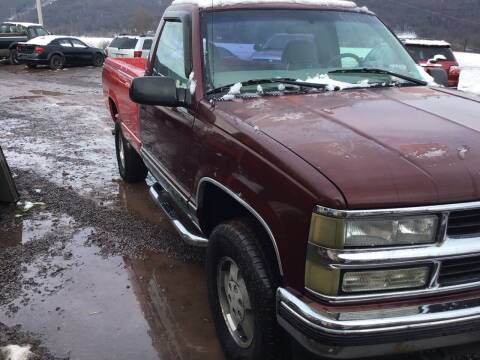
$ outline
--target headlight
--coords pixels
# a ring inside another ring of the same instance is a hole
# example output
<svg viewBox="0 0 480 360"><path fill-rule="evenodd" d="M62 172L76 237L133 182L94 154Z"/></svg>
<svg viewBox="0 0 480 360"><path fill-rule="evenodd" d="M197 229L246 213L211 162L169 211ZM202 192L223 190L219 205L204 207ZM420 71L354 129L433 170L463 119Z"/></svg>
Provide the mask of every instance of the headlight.
<svg viewBox="0 0 480 360"><path fill-rule="evenodd" d="M323 215L313 214L310 232L310 242L324 247L337 249L348 248L402 246L435 243L438 225L438 217L434 215L402 217L372 218L347 218L343 219L328 217Z"/></svg>
<svg viewBox="0 0 480 360"><path fill-rule="evenodd" d="M343 277L342 286L342 291L346 293L359 293L377 291L386 291L422 288L426 286L429 279L430 268L426 266L422 267L399 269L360 271L345 272Z"/></svg>
<svg viewBox="0 0 480 360"><path fill-rule="evenodd" d="M345 239L345 247L391 246L425 244L433 243L435 240L438 218L435 216L425 216L421 217L415 217L386 220L346 220Z"/></svg>

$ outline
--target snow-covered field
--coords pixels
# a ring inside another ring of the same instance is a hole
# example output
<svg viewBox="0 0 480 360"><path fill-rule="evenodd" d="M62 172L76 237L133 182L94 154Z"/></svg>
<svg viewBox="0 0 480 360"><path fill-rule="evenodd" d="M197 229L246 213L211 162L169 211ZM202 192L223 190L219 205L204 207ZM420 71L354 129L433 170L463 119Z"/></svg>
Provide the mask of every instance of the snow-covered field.
<svg viewBox="0 0 480 360"><path fill-rule="evenodd" d="M99 48L104 49L108 46L113 39L112 38L92 37L79 37L81 40L90 46Z"/></svg>
<svg viewBox="0 0 480 360"><path fill-rule="evenodd" d="M462 70L460 75L459 90L467 92L475 93L480 95L480 54L470 53L456 52L455 55L459 63Z"/></svg>

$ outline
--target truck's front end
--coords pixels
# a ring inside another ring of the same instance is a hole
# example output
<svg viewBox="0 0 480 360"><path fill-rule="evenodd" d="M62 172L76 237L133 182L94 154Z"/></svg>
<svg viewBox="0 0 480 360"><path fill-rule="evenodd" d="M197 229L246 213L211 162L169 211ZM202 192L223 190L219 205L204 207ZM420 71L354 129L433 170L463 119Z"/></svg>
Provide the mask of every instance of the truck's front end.
<svg viewBox="0 0 480 360"><path fill-rule="evenodd" d="M479 106L457 96L427 86L428 79L399 41L374 14L348 1L306 1L291 2L267 1L253 5L225 2L225 7L201 11L201 47L204 89L210 103L231 101L233 105L217 107L240 119L293 153L308 166L312 166L338 189L345 201L341 210L315 206L311 219L308 242L306 246L304 287L284 285L277 292L277 319L281 326L306 348L319 355L336 358L356 358L439 347L473 341L480 336L476 329L480 320L480 203L472 202L480 197L474 168L480 159L472 147L479 134L471 114ZM294 244L280 244L281 255L287 256L284 249L302 244L303 238ZM451 191L455 184L463 190Z"/></svg>
<svg viewBox="0 0 480 360"><path fill-rule="evenodd" d="M480 280L480 249L478 233L480 229L479 202L461 204L363 211L338 211L317 206L312 217L305 274L306 296L282 289L278 291L278 317L282 326L307 348L316 353L339 358L350 358L434 348L473 341L479 339L480 305L478 288Z"/></svg>

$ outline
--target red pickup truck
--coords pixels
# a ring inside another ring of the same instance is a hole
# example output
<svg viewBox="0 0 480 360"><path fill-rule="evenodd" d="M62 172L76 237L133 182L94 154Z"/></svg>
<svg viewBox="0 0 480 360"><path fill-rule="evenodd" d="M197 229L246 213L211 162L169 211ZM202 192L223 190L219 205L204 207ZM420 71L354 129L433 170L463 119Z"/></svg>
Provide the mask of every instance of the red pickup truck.
<svg viewBox="0 0 480 360"><path fill-rule="evenodd" d="M108 58L103 71L104 92L116 129L117 156L121 175L127 181L143 181L148 170L158 182L149 190L184 240L193 245L207 246L206 266L209 300L220 343L229 359L279 359L284 352L283 333L315 354L333 358L355 358L459 344L480 339L480 151L479 100L454 90L431 87L423 79L417 65L394 34L369 10L346 0L261 0L175 0L162 17L147 63Z"/></svg>
<svg viewBox="0 0 480 360"><path fill-rule="evenodd" d="M447 74L447 85L450 87L457 87L459 82L460 72L459 64L451 48L450 44L444 41L421 39L403 39L406 48L416 62L427 70L436 67L443 69Z"/></svg>

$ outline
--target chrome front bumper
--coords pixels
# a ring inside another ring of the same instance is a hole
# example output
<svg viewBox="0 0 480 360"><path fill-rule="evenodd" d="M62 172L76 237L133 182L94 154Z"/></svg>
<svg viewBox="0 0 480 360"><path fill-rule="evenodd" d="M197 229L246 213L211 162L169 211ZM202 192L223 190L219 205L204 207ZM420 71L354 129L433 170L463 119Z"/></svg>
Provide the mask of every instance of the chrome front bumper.
<svg viewBox="0 0 480 360"><path fill-rule="evenodd" d="M472 299L447 303L409 306L399 308L341 312L320 311L285 289L279 288L277 292L277 318L280 324L291 336L312 353L326 357L344 359L358 358L404 352L408 352L454 345L476 341L480 339L480 299Z"/></svg>

